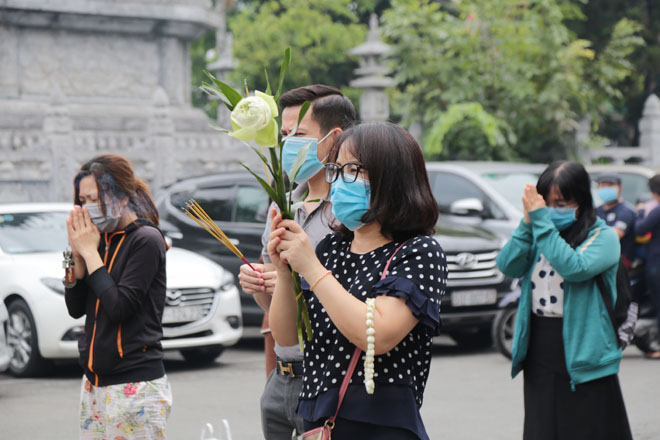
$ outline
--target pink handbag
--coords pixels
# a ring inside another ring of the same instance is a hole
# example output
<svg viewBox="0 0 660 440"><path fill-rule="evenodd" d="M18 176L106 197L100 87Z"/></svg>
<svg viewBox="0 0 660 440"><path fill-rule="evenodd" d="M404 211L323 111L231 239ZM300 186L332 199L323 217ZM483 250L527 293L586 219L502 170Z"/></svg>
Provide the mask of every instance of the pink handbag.
<svg viewBox="0 0 660 440"><path fill-rule="evenodd" d="M332 429L334 428L337 415L348 387L350 381L362 351L360 348L356 347L350 363L341 385L337 407L335 414L325 421L323 426L305 432L297 438L304 440L331 440ZM393 258L406 242L404 242L396 249L387 262L381 276L381 280L385 278L390 264Z"/></svg>

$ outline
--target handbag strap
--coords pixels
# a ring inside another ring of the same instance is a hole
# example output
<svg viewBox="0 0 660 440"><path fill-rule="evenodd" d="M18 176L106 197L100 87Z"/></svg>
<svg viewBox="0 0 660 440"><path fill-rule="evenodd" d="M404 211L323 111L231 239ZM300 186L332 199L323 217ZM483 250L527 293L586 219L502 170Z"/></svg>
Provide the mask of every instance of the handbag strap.
<svg viewBox="0 0 660 440"><path fill-rule="evenodd" d="M356 346L354 353L341 385L337 407L334 415L329 418L328 422L333 425L338 413L348 387L349 383L354 371L362 351L359 347ZM388 260L385 266L380 279L382 280L386 277L388 269L392 260L399 250L404 246L407 241L404 241L393 253Z"/></svg>
<svg viewBox="0 0 660 440"><path fill-rule="evenodd" d="M616 321L612 304L612 300L608 300L606 292L610 293L606 286L603 277L602 273L595 277L596 283L601 295L601 297L605 306L610 319L615 336L615 340L620 343L618 334Z"/></svg>

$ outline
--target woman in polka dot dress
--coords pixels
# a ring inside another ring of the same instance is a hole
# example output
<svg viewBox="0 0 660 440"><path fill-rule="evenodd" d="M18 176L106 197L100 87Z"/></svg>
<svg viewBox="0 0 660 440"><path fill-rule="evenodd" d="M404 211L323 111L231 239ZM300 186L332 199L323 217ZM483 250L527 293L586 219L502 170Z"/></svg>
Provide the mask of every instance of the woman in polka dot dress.
<svg viewBox="0 0 660 440"><path fill-rule="evenodd" d="M390 123L372 123L354 127L344 132L332 152L326 167L326 179L332 184L331 199L335 216L342 224L313 249L307 236L295 222L285 221L273 212L272 231L268 249L279 274L270 310L271 330L279 345L297 344L296 305L286 263L303 276L303 287L314 334L312 341L305 341L303 386L298 410L308 430L321 425L336 411L340 387L356 346L363 351L341 406L332 435L332 439L428 439L419 411L430 366L432 338L440 329L440 301L445 289L447 273L445 256L439 244L431 236L438 214L437 205L431 192L421 149L415 140L402 128ZM372 324L375 331L374 394L366 393L363 365L367 346L367 298L376 298ZM394 255L385 277L381 279L385 264Z"/></svg>
<svg viewBox="0 0 660 440"><path fill-rule="evenodd" d="M617 374L621 358L621 350L594 277L602 274L614 301L616 293L615 283L620 251L618 235L596 216L590 189L590 178L583 166L573 162L555 162L542 173L536 186L527 184L523 195L524 218L496 259L498 266L508 277L523 277L512 355L512 377L524 369L524 403L525 409L524 440L626 440L632 438Z"/></svg>

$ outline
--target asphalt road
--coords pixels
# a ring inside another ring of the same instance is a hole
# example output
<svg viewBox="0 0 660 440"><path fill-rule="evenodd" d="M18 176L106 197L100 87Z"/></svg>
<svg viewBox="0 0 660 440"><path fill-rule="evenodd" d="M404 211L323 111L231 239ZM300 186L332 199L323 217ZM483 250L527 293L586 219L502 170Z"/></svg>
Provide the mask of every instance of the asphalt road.
<svg viewBox="0 0 660 440"><path fill-rule="evenodd" d="M431 439L472 440L508 440L521 438L523 414L522 399L522 378L509 379L509 361L494 351L466 351L455 346L447 339L441 338L436 342L429 381L426 389L422 415ZM233 440L262 439L259 414L259 399L265 380L261 343L260 339L249 339L229 349L211 366L197 369L185 363L176 353L168 354L166 368L173 388L174 404L167 431L168 438L176 440L199 439L202 426L209 421L218 427L222 418L229 420ZM17 379L0 374L0 439L76 439L78 401L81 373L74 364L56 366L49 378ZM660 419L658 412L660 389L660 362L645 360L634 347L626 350L620 377L635 440L660 440Z"/></svg>

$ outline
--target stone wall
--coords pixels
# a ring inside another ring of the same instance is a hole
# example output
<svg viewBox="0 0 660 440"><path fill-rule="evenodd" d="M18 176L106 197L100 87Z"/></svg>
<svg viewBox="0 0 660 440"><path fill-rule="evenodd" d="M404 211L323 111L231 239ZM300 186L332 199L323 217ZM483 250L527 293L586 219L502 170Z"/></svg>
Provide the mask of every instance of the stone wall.
<svg viewBox="0 0 660 440"><path fill-rule="evenodd" d="M190 66L188 44L210 29L225 30L223 8L213 9L209 0L0 0L0 202L17 201L71 201L73 175L82 163L95 155L108 152L123 154L130 158L138 176L148 181L154 190L183 177L237 167L237 161L253 159L251 152L233 142L230 138L209 128L210 121L201 111L190 106Z"/></svg>

